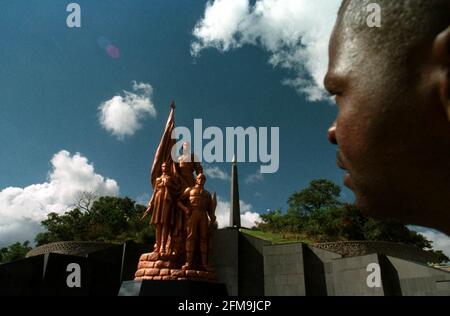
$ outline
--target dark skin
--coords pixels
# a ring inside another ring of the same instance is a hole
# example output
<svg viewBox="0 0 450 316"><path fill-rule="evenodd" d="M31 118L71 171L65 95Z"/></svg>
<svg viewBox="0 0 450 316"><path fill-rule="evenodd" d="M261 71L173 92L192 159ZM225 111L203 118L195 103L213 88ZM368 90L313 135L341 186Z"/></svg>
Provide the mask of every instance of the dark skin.
<svg viewBox="0 0 450 316"><path fill-rule="evenodd" d="M437 228L450 236L450 27L408 52L403 62L390 61L388 56L376 51L367 43L368 39L350 28L347 19L351 12L345 7L337 21L330 43L329 51L330 57L329 68L325 80L326 89L335 96L339 114L328 132L329 142L339 146L338 165L348 172L343 183L355 192L357 206L368 216L383 219L393 219L403 223Z"/></svg>

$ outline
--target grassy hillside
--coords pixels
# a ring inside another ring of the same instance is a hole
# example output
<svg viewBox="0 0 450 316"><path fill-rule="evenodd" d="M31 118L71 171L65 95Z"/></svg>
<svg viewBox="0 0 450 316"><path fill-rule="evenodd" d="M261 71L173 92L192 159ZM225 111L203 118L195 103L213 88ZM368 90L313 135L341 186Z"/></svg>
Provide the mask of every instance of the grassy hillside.
<svg viewBox="0 0 450 316"><path fill-rule="evenodd" d="M297 242L301 242L309 244L314 243L314 241L307 238L303 234L286 233L282 233L262 232L264 231L245 229L240 229L241 232L257 238L272 242L272 243L277 244L290 243Z"/></svg>

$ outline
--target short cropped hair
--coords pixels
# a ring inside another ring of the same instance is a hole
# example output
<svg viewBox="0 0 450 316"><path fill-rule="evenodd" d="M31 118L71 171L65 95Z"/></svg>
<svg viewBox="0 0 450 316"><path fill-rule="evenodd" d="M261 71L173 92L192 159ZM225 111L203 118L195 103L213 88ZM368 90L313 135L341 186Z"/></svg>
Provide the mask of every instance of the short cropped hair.
<svg viewBox="0 0 450 316"><path fill-rule="evenodd" d="M367 43L371 48L375 48L379 52L389 52L391 58L397 55L401 55L413 48L431 41L441 32L450 26L450 0L344 0L339 11L339 16L344 17L346 25L350 25L357 34L367 37ZM367 8L370 3L376 3L381 7L382 23L382 28L372 28L368 27L366 22L368 15Z"/></svg>

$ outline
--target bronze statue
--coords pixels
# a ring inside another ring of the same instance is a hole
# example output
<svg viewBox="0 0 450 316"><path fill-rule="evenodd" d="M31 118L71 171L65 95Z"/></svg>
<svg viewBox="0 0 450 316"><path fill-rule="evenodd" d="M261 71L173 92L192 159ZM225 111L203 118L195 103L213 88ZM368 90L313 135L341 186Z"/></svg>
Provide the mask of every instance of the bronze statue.
<svg viewBox="0 0 450 316"><path fill-rule="evenodd" d="M174 116L175 104L171 103L171 111L164 132L154 158L151 173L151 182L153 189L153 193L147 209L142 218L152 213L150 224L155 225L156 229L156 240L153 252L145 254L141 256L135 276L135 280L182 280L187 279L215 281L216 277L211 267L211 260L213 231L217 228L216 218L214 214L217 202L215 194L211 195L204 187L206 179L201 165L194 153L190 152L189 143L184 143L182 155L175 162L172 158L175 147L175 141L171 136L174 129Z"/></svg>
<svg viewBox="0 0 450 316"><path fill-rule="evenodd" d="M194 171L198 177L198 175L203 173L203 169L196 155L190 151L190 146L188 142L184 142L182 146L182 155L178 157L178 168L179 174L181 178L182 184L185 188L194 186L195 184Z"/></svg>
<svg viewBox="0 0 450 316"><path fill-rule="evenodd" d="M210 193L203 188L206 181L204 174L200 174L197 176L195 186L187 188L181 196L178 202L179 207L183 209L187 218L186 263L182 268L187 270L193 267L194 259L194 252L197 241L200 247L201 270L210 270L208 254L208 249L210 226L215 224L216 218L215 213L216 203L217 205L215 193L213 198Z"/></svg>
<svg viewBox="0 0 450 316"><path fill-rule="evenodd" d="M194 176L203 173L203 169L196 155L190 151L190 146L188 142L184 142L182 148L182 154L177 158L177 162L174 162L174 173L178 176L181 187L180 192L182 193L187 188L195 185L195 180ZM175 212L175 224L172 228L172 233L170 237L172 247L174 252L180 254L180 260L184 260L185 251L186 235L186 217L182 209L176 206L177 210Z"/></svg>
<svg viewBox="0 0 450 316"><path fill-rule="evenodd" d="M150 223L156 226L156 242L154 247L156 252L160 252L162 254L170 253L172 248L168 246L168 237L175 220L175 211L177 195L180 189L179 181L177 177L172 175L166 163L163 163L161 169L162 175L156 179L154 192L148 206L147 210L144 214L143 218L145 218L148 213L152 213L152 215Z"/></svg>

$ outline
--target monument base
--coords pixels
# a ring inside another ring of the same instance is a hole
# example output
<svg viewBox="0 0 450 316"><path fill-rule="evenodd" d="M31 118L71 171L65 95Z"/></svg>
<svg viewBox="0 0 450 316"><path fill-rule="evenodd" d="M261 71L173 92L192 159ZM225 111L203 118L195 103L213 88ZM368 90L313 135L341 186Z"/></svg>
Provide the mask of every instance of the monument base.
<svg viewBox="0 0 450 316"><path fill-rule="evenodd" d="M214 272L210 271L196 270L195 269L189 270L183 270L181 267L182 263L178 262L176 256L168 255L161 255L158 253L154 252L141 255L138 265L138 268L135 274L135 281L151 280L156 281L164 280L167 281L183 281L187 280L196 281L216 282L217 278Z"/></svg>
<svg viewBox="0 0 450 316"><path fill-rule="evenodd" d="M214 296L227 296L227 293L225 285L221 283L216 283L204 281L180 280L174 281L168 280L164 281L150 280L134 280L123 282L119 292L119 296L185 296L189 297L194 296L205 296L209 297Z"/></svg>

